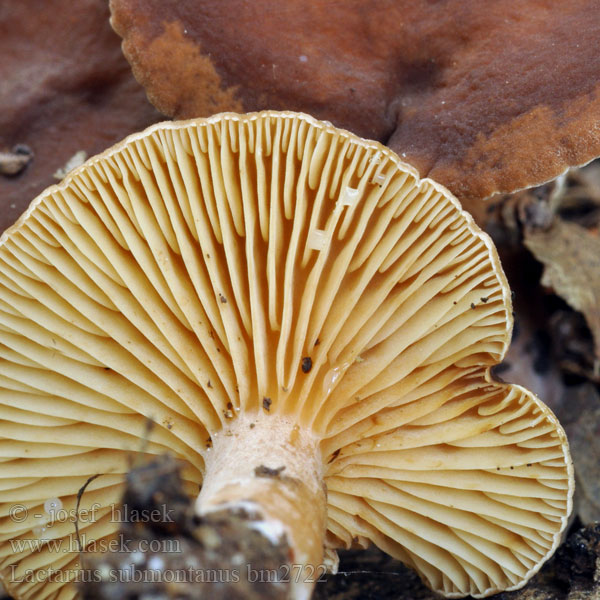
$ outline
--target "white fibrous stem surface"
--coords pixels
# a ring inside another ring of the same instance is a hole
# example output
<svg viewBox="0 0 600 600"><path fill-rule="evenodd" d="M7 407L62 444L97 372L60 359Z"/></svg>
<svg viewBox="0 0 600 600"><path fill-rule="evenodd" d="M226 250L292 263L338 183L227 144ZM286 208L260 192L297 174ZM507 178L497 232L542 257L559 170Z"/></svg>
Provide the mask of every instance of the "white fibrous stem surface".
<svg viewBox="0 0 600 600"><path fill-rule="evenodd" d="M248 515L251 521L251 528L257 530L274 545L288 543L291 553L290 562L296 569L300 565L310 565L316 569L322 568L326 517L326 494L323 479L323 467L317 438L287 418L264 414L242 415L233 421L230 426L212 435L212 447L206 454L206 470L202 488L196 503L196 513L202 516L215 511L227 510ZM313 582L304 582L301 577L293 585L292 598L304 598Z"/></svg>

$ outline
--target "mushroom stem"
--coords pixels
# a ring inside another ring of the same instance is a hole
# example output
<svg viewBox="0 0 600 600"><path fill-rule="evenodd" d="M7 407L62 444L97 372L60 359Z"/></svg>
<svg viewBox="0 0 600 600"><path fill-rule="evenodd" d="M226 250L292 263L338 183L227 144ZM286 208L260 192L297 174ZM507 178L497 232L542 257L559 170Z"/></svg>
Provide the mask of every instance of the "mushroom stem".
<svg viewBox="0 0 600 600"><path fill-rule="evenodd" d="M249 521L251 529L259 532L272 548L286 549L288 565L281 565L283 578L291 583L288 598L308 598L314 583L323 573L323 560L326 525L326 492L323 480L323 468L318 439L288 419L277 415L253 414L238 417L227 427L212 436L212 447L206 454L206 468L202 488L196 503L196 513L203 517L225 512L238 517L242 515Z"/></svg>

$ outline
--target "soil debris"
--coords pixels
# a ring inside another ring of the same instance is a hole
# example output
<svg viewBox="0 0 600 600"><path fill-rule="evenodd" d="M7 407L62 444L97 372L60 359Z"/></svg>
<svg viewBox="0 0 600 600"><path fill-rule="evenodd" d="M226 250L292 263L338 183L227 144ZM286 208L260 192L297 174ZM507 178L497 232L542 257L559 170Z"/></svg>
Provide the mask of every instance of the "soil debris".
<svg viewBox="0 0 600 600"><path fill-rule="evenodd" d="M282 600L289 595L289 582L281 581L289 570L288 560L289 548L284 536L275 544L262 534L257 523L258 516L244 511L216 511L204 517L197 517L180 476L180 465L168 456L161 456L135 468L129 473L120 511L125 515L160 515L160 518L123 519L114 547L119 551L94 554L83 553L80 592L83 600L140 600L149 598L167 600ZM280 578L267 576L279 572Z"/></svg>
<svg viewBox="0 0 600 600"><path fill-rule="evenodd" d="M0 174L11 177L18 175L25 170L25 169L33 159L34 155L32 150L27 146L23 144L19 144L13 147L12 151L8 151L0 152Z"/></svg>

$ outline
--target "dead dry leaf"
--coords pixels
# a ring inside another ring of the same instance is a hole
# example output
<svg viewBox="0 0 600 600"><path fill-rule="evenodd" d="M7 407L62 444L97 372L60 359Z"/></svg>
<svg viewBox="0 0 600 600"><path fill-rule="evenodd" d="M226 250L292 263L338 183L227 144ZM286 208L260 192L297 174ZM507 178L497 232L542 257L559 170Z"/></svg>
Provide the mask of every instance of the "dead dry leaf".
<svg viewBox="0 0 600 600"><path fill-rule="evenodd" d="M542 278L542 284L551 288L576 310L583 313L595 339L595 354L596 372L600 361L600 238L579 225L556 219L550 228L544 230L538 229L525 229L524 243L539 261L545 266Z"/></svg>

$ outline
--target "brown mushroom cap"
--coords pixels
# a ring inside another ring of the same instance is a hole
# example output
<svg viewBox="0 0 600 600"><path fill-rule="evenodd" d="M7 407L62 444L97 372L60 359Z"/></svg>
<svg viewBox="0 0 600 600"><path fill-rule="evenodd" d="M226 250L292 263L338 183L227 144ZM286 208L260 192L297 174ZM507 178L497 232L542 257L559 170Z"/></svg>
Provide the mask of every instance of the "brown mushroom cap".
<svg viewBox="0 0 600 600"><path fill-rule="evenodd" d="M461 201L481 199L496 192L510 192L552 179L569 167L582 164L600 155L597 119L600 112L600 54L596 51L600 32L600 5L592 0L553 2L499 0L491 4L474 0L450 0L443 3L351 0L337 3L289 0L283 9L279 2L230 0L111 0L112 24L124 40L123 49L151 101L165 114L179 118L204 117L222 110L249 111L276 108L304 111L363 136L383 141L425 175L447 186ZM470 202L468 210L477 209L477 202Z"/></svg>
<svg viewBox="0 0 600 600"><path fill-rule="evenodd" d="M4 177L0 167L0 233L15 222L36 195L57 181L52 175L82 149L89 156L100 152L129 134L138 131L161 118L131 74L131 70L121 51L119 38L110 27L108 3L96 0L55 0L48 2L33 0L20 0L16 2L3 2L0 12L0 54L2 62L0 81L0 153L25 145L33 151L34 157L26 170L16 177Z"/></svg>
<svg viewBox="0 0 600 600"><path fill-rule="evenodd" d="M223 114L206 120L158 124L92 159L36 199L20 221L0 238L0 574L11 594L23 598L71 598L79 560L71 522L62 522L44 508L48 500L72 512L78 491L90 476L101 472L83 495L82 509L97 509L78 525L88 544L110 540L119 525L109 514L120 496L129 451L138 451L146 417L156 420L145 451L150 454L171 452L187 463L183 475L191 497L203 479L209 448L205 441L244 416L291 422L318 441L327 489L327 545L333 548L371 541L416 569L432 588L450 597L483 596L524 585L557 546L572 506L573 478L565 433L547 407L525 389L493 381L488 370L504 356L512 328L509 290L493 246L446 189L419 175L388 149L301 114L266 112L248 115ZM50 538L73 550L58 553L49 543L15 552L15 542ZM65 575L49 583L42 580L49 567Z"/></svg>

